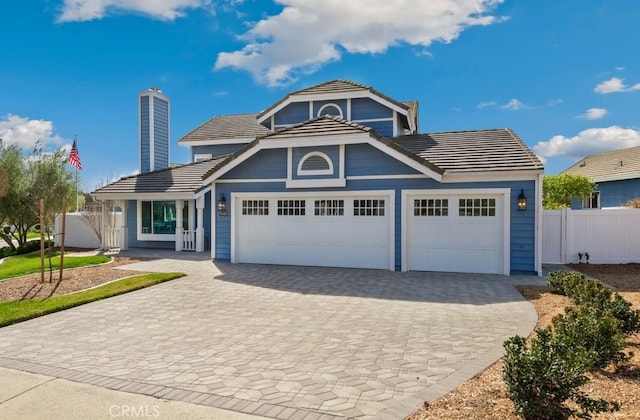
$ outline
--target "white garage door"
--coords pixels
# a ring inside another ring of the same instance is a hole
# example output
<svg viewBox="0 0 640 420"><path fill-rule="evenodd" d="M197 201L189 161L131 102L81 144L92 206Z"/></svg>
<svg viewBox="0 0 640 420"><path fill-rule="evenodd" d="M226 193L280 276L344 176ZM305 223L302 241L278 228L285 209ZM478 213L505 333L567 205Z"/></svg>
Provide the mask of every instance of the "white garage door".
<svg viewBox="0 0 640 420"><path fill-rule="evenodd" d="M485 273L504 274L504 221L503 194L430 194L408 195L405 202L406 224L407 270Z"/></svg>
<svg viewBox="0 0 640 420"><path fill-rule="evenodd" d="M394 269L391 226L392 204L388 195L347 196L343 195L303 196L297 195L263 196L238 196L234 198L235 216L235 261L247 263L298 265L363 268Z"/></svg>

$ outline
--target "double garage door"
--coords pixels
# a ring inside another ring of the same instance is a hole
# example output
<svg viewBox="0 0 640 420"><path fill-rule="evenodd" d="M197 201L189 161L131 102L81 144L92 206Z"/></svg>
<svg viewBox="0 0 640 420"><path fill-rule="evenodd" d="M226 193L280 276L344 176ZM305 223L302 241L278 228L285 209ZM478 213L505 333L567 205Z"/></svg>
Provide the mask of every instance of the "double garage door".
<svg viewBox="0 0 640 420"><path fill-rule="evenodd" d="M273 264L392 269L393 243L391 217L393 212L390 195L340 195L318 196L289 194L280 196L243 196L235 198L236 233L235 258L237 262Z"/></svg>
<svg viewBox="0 0 640 420"><path fill-rule="evenodd" d="M394 192L385 191L376 193L320 195L296 194L268 195L237 195L234 200L233 257L234 262L249 263L320 266L359 268L395 269ZM403 222L402 254L404 261L403 270L489 273L504 273L504 221L503 194L445 193L447 194L428 193L404 194L402 202Z"/></svg>

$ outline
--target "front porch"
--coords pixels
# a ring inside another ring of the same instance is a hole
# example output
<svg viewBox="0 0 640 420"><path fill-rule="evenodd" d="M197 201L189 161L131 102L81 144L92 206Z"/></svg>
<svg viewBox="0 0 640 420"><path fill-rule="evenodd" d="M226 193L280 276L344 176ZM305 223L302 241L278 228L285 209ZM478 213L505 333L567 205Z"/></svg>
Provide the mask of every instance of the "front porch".
<svg viewBox="0 0 640 420"><path fill-rule="evenodd" d="M135 242L134 247L142 247L147 243L151 244L161 242L173 244L172 248L176 251L188 251L201 253L205 251L204 216L205 204L204 195L194 199L160 200L104 200L102 207L102 228L101 249L106 250L119 249L123 251L128 250L131 246L131 241Z"/></svg>

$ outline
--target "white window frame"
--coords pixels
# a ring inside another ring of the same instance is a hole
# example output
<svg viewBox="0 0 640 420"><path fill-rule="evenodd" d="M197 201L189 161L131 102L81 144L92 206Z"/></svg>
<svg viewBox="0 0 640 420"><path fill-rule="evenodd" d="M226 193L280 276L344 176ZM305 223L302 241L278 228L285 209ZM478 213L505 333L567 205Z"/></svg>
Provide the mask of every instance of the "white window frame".
<svg viewBox="0 0 640 420"><path fill-rule="evenodd" d="M316 116L317 117L321 117L325 115L327 115L322 113L325 108L331 107L335 107L339 112L339 117L344 120L343 113L343 112L340 106L335 103L327 103L322 106L319 110Z"/></svg>
<svg viewBox="0 0 640 420"><path fill-rule="evenodd" d="M585 209L600 209L601 207L601 196L600 191L593 191L593 192L584 197L582 201L582 208ZM593 207L593 200L594 196L597 196L597 206Z"/></svg>
<svg viewBox="0 0 640 420"><path fill-rule="evenodd" d="M171 234L162 234L142 233L142 201L154 203L152 202L156 201L177 201L170 199L162 199L153 199L137 200L137 213L136 217L137 221L137 241L160 241L175 242L176 237L175 233ZM176 210L177 212L177 205Z"/></svg>
<svg viewBox="0 0 640 420"><path fill-rule="evenodd" d="M297 167L297 175L300 176L327 175L334 175L334 167L332 161L327 154L321 152L313 151L315 152L310 152L303 156L300 160ZM323 158L328 164L329 168L327 169L310 170L306 170L302 169L304 162L308 159L315 156Z"/></svg>

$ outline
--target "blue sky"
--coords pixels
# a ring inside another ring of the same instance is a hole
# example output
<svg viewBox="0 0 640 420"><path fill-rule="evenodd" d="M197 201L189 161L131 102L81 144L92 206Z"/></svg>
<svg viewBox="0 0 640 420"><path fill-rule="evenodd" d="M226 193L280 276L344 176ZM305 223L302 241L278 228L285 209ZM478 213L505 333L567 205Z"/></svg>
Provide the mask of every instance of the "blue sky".
<svg viewBox="0 0 640 420"><path fill-rule="evenodd" d="M137 94L151 86L159 87L171 100L171 162L187 162L188 150L175 145L179 138L214 115L261 111L288 92L340 77L366 84L398 100L419 100L421 132L511 127L545 161L546 173L556 174L587 154L640 145L640 24L640 3L636 0L322 0L29 0L1 2L3 58L0 68L0 138L30 150L38 139L48 148L68 147L76 134L83 167L81 174L83 189L91 190L102 181L134 173L138 168Z"/></svg>

